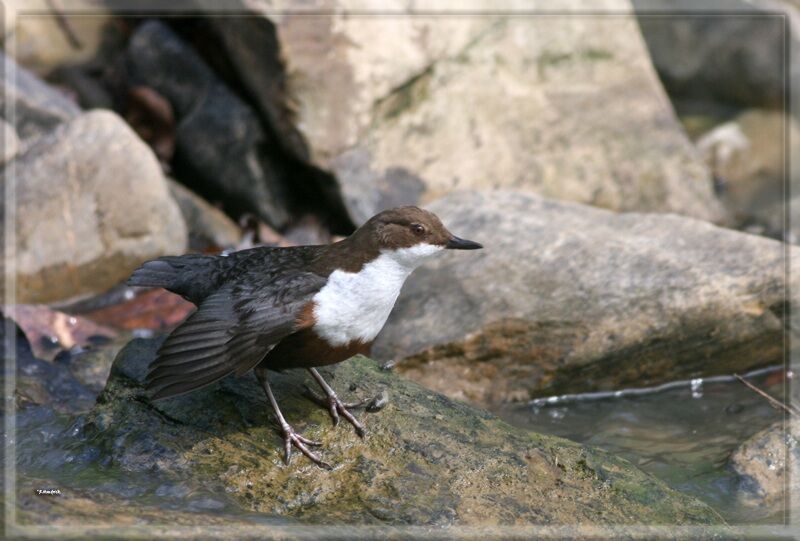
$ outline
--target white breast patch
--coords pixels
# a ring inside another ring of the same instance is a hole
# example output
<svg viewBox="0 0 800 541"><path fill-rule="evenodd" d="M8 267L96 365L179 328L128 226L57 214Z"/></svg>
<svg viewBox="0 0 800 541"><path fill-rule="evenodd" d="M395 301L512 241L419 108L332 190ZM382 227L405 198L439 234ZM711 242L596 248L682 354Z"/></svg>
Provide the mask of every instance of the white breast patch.
<svg viewBox="0 0 800 541"><path fill-rule="evenodd" d="M330 275L326 284L313 298L315 305L314 314L316 322L313 329L332 346L342 346L356 340L368 343L375 338L385 323L393 307L405 280L412 271L429 257L443 249L443 247L429 244L420 244L413 247L384 251L374 260L364 265L359 272L354 273L337 270Z"/></svg>

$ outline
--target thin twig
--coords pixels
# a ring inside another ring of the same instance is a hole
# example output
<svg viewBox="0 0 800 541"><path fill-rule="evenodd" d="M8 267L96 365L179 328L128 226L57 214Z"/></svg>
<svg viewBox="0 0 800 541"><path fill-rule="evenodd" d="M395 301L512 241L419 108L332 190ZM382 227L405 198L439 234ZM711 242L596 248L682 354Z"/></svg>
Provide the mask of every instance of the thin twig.
<svg viewBox="0 0 800 541"><path fill-rule="evenodd" d="M795 415L800 414L800 410L791 405L787 405L776 399L752 384L737 374L733 374L737 379L749 388L769 401L773 406L782 408L790 414Z"/></svg>
<svg viewBox="0 0 800 541"><path fill-rule="evenodd" d="M56 22L64 34L68 42L73 49L79 50L83 48L83 44L73 29L67 16L65 15L63 6L60 0L47 0L48 5L55 16Z"/></svg>

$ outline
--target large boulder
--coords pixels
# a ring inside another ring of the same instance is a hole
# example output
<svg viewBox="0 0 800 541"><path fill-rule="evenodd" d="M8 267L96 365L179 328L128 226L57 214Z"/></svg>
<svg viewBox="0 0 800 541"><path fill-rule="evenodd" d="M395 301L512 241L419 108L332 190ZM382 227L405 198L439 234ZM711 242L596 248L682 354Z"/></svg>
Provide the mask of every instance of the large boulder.
<svg viewBox="0 0 800 541"><path fill-rule="evenodd" d="M289 467L282 464L283 442L274 427L265 396L252 375L239 379L231 378L191 394L151 403L142 385L146 369L161 341L135 339L117 356L106 388L85 423L82 435L120 476L161 475L173 485L184 485L186 493L200 487L238 505L239 512L260 513L263 519L282 517L308 523L328 523L438 526L459 525L592 524L720 524L720 517L706 505L671 489L625 461L598 450L561 439L517 430L487 413L449 399L378 368L375 362L362 357L349 360L329 374L334 386L349 399L388 390L389 402L376 414L357 413L369 428L365 441L358 438L347 423L334 428L326 411L301 396L308 375L301 371L272 375L272 386L286 418L307 436L323 442L322 455L336 467L331 471L321 470L296 452Z"/></svg>
<svg viewBox="0 0 800 541"><path fill-rule="evenodd" d="M1 55L0 84L2 88L0 95L0 113L4 116L13 109L15 117L4 119L12 124L17 136L24 142L34 139L50 131L62 122L73 118L80 114L80 108L57 90L44 82L7 56Z"/></svg>
<svg viewBox="0 0 800 541"><path fill-rule="evenodd" d="M14 258L17 302L49 302L102 291L122 281L143 261L167 254L183 253L186 246L186 228L177 206L170 196L161 168L151 151L118 116L110 112L100 110L84 114L36 140L1 171L2 183L14 182L15 201L5 201L5 188L0 193L0 203L14 206L15 231Z"/></svg>
<svg viewBox="0 0 800 541"><path fill-rule="evenodd" d="M250 94L262 101L283 98L296 105L295 122L308 147L296 143L296 134L281 108L261 105L274 129L301 155L306 151L312 164L337 176L350 217L359 224L379 210L400 204L430 201L457 188L509 188L621 210L676 212L712 221L724 221L724 212L712 193L711 176L682 131L655 74L633 15L609 17L519 17L492 15L463 17L353 17L338 12L347 2L325 2L326 15L309 17L304 11L321 7L287 0L276 6L243 0L237 5L264 15L274 26L225 22L243 26L243 31L221 41ZM271 60L260 66L252 61L253 50L281 56L286 75ZM603 7L618 13L632 10L627 0L609 0ZM403 0L383 4L382 9L403 13L413 8ZM560 2L549 9L581 10L582 2ZM475 1L470 9L496 11L496 2ZM273 83L259 95L266 79Z"/></svg>
<svg viewBox="0 0 800 541"><path fill-rule="evenodd" d="M402 360L398 368L426 385L456 397L489 403L538 395L646 385L683 378L735 372L782 362L785 326L788 322L785 282L786 246L776 241L721 228L695 219L659 214L620 214L571 203L555 202L515 191L453 193L429 205L457 235L483 242L485 249L473 253L446 253L418 269L408 280L386 325L372 349L379 358Z"/></svg>
<svg viewBox="0 0 800 541"><path fill-rule="evenodd" d="M191 47L166 25L157 21L150 21L141 25L131 38L125 57L130 84L149 86L170 102L177 118L174 164L177 177L192 180L191 187L208 197L225 201L232 212L252 212L275 227L283 227L289 219L289 195L275 160L275 144L261 126L256 111L235 94L220 80Z"/></svg>

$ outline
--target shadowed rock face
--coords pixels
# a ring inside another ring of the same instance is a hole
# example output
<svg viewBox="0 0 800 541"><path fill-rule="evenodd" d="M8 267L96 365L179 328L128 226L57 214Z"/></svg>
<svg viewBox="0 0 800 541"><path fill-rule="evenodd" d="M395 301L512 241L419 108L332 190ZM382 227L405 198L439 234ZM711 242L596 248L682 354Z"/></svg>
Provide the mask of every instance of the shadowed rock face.
<svg viewBox="0 0 800 541"><path fill-rule="evenodd" d="M126 57L127 67L132 81L149 86L169 100L177 116L175 167L178 177L193 179L193 188L211 197L224 197L235 212L250 211L277 228L288 222L290 201L277 164L271 154L275 145L259 123L255 111L225 86L195 52L167 26L152 20L138 28L131 39Z"/></svg>
<svg viewBox="0 0 800 541"><path fill-rule="evenodd" d="M338 366L331 384L347 398L369 396L387 388L390 402L379 414L360 414L370 432L364 442L347 426L332 427L327 412L301 396L304 372L272 375L272 384L287 420L309 437L324 442L323 457L336 466L332 472L321 470L296 453L289 467L282 465L282 444L261 391L253 377L229 379L198 392L151 404L141 382L161 340L135 339L117 356L107 385L85 425L86 435L123 475L160 471L174 481L226 492L245 511L297 519L309 523L452 525L597 524L720 524L719 516L704 504L672 490L619 458L564 440L515 429L483 411L449 399L377 368L373 361L359 356ZM352 383L358 385L353 393L346 391Z"/></svg>
<svg viewBox="0 0 800 541"><path fill-rule="evenodd" d="M373 354L382 359L410 359L398 368L425 385L457 397L487 403L540 395L646 385L684 378L736 372L781 362L787 317L785 280L786 246L778 242L717 227L689 218L651 214L620 214L509 191L452 193L427 207L459 234L482 243L485 248L474 254L443 254L420 268L408 280L385 327L374 344Z"/></svg>
<svg viewBox="0 0 800 541"><path fill-rule="evenodd" d="M670 95L680 100L696 100L783 109L789 81L794 87L800 74L797 3L792 1L751 0L729 0L722 2L697 2L689 0L633 0L642 32L659 75ZM793 99L792 109L797 111L797 95Z"/></svg>

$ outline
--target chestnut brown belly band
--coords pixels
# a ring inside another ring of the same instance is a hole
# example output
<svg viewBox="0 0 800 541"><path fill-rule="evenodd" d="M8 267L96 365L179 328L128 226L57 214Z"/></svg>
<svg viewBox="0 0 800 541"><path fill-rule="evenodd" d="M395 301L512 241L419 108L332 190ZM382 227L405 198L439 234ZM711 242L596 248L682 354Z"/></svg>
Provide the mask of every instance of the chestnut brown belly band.
<svg viewBox="0 0 800 541"><path fill-rule="evenodd" d="M285 338L274 348L269 352L260 364L274 370L279 370L291 368L303 368L324 366L341 362L355 355L369 353L372 342L365 343L358 341L354 341L342 346L332 346L311 329L304 329Z"/></svg>

